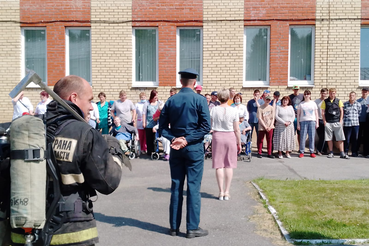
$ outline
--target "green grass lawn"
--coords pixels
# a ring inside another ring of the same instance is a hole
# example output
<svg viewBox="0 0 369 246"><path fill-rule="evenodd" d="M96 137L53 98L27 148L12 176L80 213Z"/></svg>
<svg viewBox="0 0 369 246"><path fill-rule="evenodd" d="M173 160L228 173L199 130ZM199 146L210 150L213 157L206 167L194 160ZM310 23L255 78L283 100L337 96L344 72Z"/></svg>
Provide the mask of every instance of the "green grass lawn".
<svg viewBox="0 0 369 246"><path fill-rule="evenodd" d="M254 181L263 191L269 200L269 203L277 210L279 218L289 233L292 239L364 239L369 238L369 180L350 180L334 181L312 180L270 180L261 178Z"/></svg>

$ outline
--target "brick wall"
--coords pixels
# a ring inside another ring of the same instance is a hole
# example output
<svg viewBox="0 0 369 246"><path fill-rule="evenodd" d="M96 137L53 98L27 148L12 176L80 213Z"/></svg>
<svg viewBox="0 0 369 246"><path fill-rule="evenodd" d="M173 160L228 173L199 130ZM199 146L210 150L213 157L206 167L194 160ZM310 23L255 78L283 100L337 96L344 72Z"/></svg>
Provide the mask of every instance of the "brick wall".
<svg viewBox="0 0 369 246"><path fill-rule="evenodd" d="M361 17L367 20L363 20L362 23L363 24L369 25L369 0L361 0Z"/></svg>
<svg viewBox="0 0 369 246"><path fill-rule="evenodd" d="M39 26L46 27L47 35L47 69L48 85L53 85L61 78L65 76L65 27L76 26L90 26L89 22L90 20L90 0L81 0L77 1L73 0L45 0L41 1L27 0L20 0L20 19L23 24L21 24L22 27L31 26ZM52 22L59 19L60 21Z"/></svg>
<svg viewBox="0 0 369 246"><path fill-rule="evenodd" d="M344 100L348 100L348 93L353 90L360 93L359 82L360 32L361 22L361 0L337 0L333 1L319 0L317 2L316 44L315 49L315 88L318 90L323 87L333 87L337 88L337 96Z"/></svg>
<svg viewBox="0 0 369 246"><path fill-rule="evenodd" d="M19 25L19 1L15 1L0 0L0 33L2 34L0 37L0 57L1 55L0 64L1 83L0 98L1 122L7 122L12 119L13 109L11 99L8 95L10 92L20 80L20 66L21 46L21 41Z"/></svg>
<svg viewBox="0 0 369 246"><path fill-rule="evenodd" d="M219 0L203 0L204 13L203 36L203 80L205 92L210 92L214 90L218 90L222 87L234 87L237 91L241 90L242 85L243 67L243 36L244 0L231 0L226 2Z"/></svg>

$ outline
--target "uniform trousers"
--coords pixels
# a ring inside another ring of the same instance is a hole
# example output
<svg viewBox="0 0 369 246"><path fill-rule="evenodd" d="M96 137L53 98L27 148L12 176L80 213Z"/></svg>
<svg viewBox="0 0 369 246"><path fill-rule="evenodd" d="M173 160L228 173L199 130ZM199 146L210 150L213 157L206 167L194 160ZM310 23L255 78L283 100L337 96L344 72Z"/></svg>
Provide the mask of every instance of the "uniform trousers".
<svg viewBox="0 0 369 246"><path fill-rule="evenodd" d="M182 149L178 150L171 148L171 152L169 161L170 165L171 181L170 219L170 227L175 230L179 229L181 223L183 198L183 188L186 176L187 176L187 207L186 226L187 230L194 230L198 229L200 221L201 199L200 190L203 173L204 159L204 150L202 142L193 145L189 145Z"/></svg>

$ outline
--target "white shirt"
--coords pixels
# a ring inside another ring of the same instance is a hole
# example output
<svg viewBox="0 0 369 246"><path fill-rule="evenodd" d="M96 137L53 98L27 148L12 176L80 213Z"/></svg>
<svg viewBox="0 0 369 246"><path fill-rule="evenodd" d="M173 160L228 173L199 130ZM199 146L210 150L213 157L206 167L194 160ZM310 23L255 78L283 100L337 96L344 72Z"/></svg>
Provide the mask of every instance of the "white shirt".
<svg viewBox="0 0 369 246"><path fill-rule="evenodd" d="M305 121L316 121L316 116L315 111L318 109L316 104L314 101L310 101L308 102L304 101L300 103L298 107L300 110L300 116L299 120L300 122Z"/></svg>
<svg viewBox="0 0 369 246"><path fill-rule="evenodd" d="M12 102L14 110L13 117L12 119L14 120L14 119L19 117L23 115L23 113L28 112L28 113L34 109L32 104L28 98L26 97L22 97L24 98L20 99L16 102L15 103L12 99Z"/></svg>
<svg viewBox="0 0 369 246"><path fill-rule="evenodd" d="M246 121L248 121L249 117L249 114L246 106L242 104L237 105L239 106L235 106L236 110L237 108L238 110L239 117L243 116Z"/></svg>
<svg viewBox="0 0 369 246"><path fill-rule="evenodd" d="M45 114L47 109L47 105L52 101L48 98L45 102L42 102L42 101L38 103L35 110L35 114L38 115Z"/></svg>
<svg viewBox="0 0 369 246"><path fill-rule="evenodd" d="M143 108L145 104L147 101L146 99L145 102L139 102L135 104L136 111L137 117L137 129L144 129L143 127L142 116Z"/></svg>
<svg viewBox="0 0 369 246"><path fill-rule="evenodd" d="M229 132L234 131L233 124L234 122L238 122L239 120L238 110L236 108L232 107L222 107L218 106L213 108L210 113L212 128L212 130L216 131Z"/></svg>
<svg viewBox="0 0 369 246"><path fill-rule="evenodd" d="M90 113L90 119L95 121L100 118L99 113L99 111L96 103L91 103L93 107L93 110L88 112Z"/></svg>

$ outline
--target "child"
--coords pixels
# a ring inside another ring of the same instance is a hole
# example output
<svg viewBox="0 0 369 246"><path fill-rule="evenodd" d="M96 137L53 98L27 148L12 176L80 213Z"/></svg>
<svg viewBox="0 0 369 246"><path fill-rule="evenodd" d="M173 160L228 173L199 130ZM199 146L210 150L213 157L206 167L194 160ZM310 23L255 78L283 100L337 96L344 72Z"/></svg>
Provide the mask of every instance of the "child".
<svg viewBox="0 0 369 246"><path fill-rule="evenodd" d="M121 121L120 117L115 117L114 121L114 125L112 129L110 130L110 134L118 139L120 144L121 148L126 155L128 151L128 147L126 145L126 141L127 141L131 140L132 134L133 133L135 133L135 138L138 142L139 136L136 128L135 127L123 122L121 125Z"/></svg>
<svg viewBox="0 0 369 246"><path fill-rule="evenodd" d="M163 159L166 161L168 161L170 156L170 141L162 136L158 137L157 140L161 142L163 146L164 155ZM158 121L158 120L160 116L161 110L163 109L164 105L164 103L161 103L159 106L158 110L154 113L153 118L154 120ZM153 128L153 132L155 132L156 133L159 126L158 124L154 127Z"/></svg>

